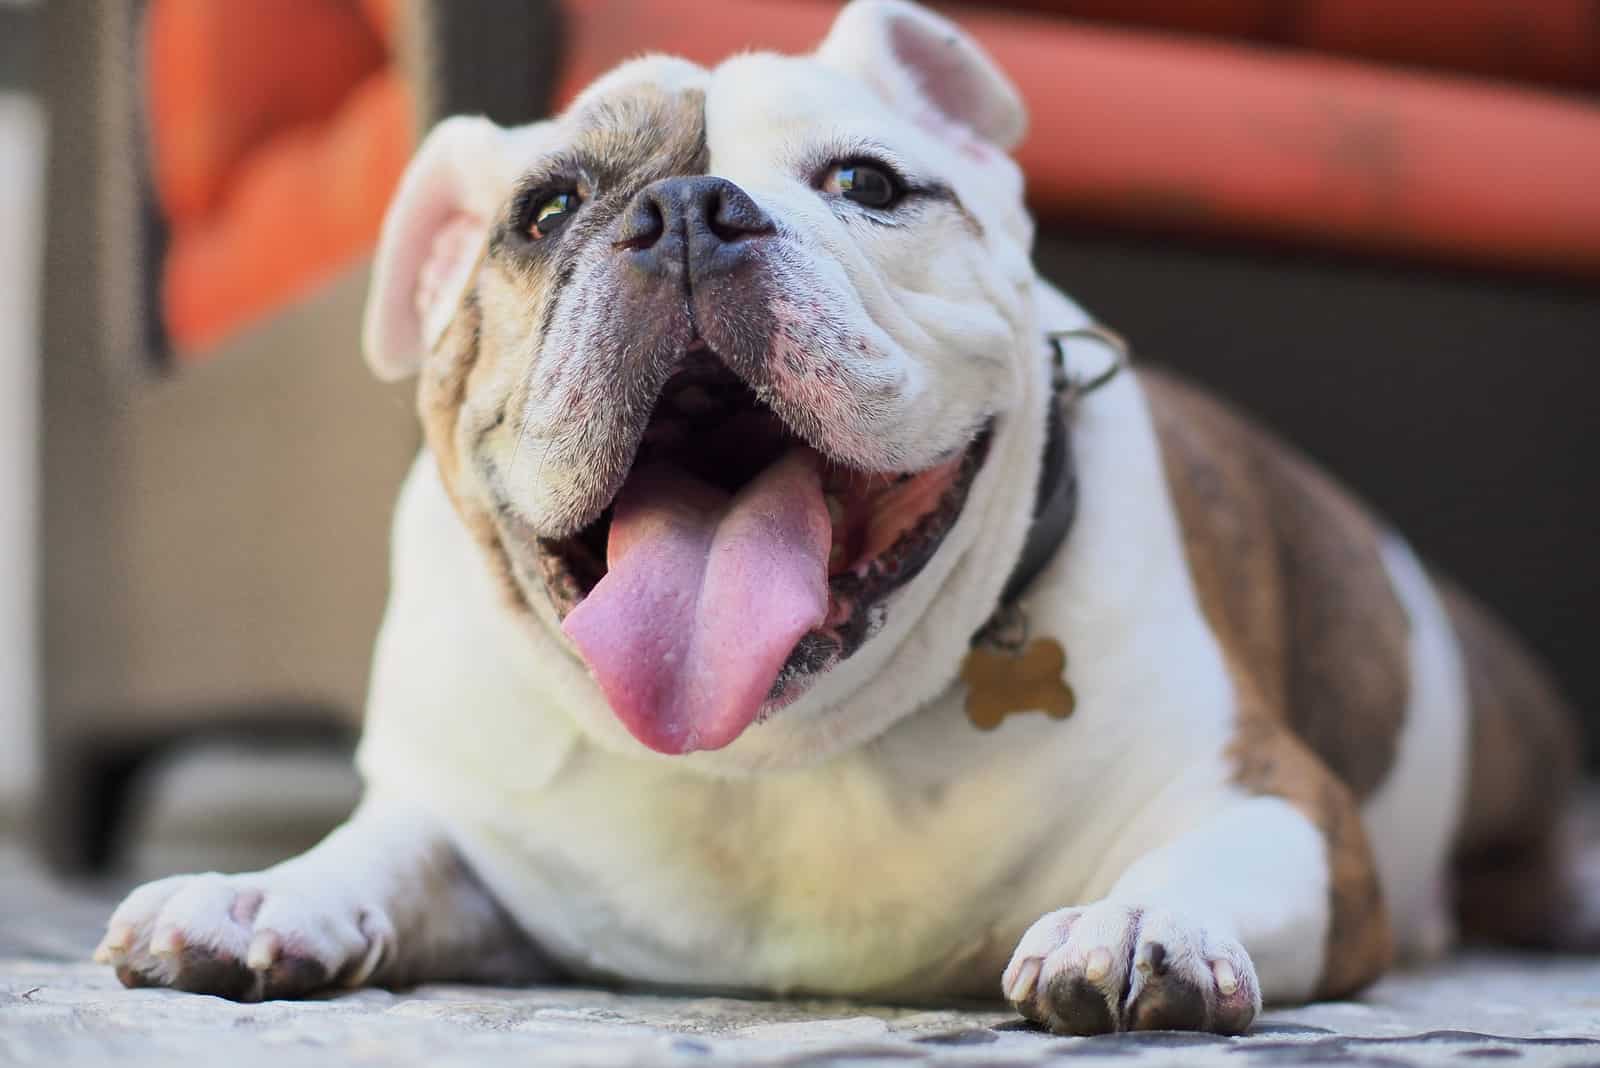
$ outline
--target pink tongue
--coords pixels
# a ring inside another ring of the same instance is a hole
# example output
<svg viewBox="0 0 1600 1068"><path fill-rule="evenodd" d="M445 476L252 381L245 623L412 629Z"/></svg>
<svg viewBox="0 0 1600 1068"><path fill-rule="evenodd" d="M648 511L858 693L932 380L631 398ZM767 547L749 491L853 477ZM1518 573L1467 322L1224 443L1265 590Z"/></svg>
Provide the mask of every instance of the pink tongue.
<svg viewBox="0 0 1600 1068"><path fill-rule="evenodd" d="M656 465L633 474L618 497L609 536L607 573L562 625L588 665L616 715L639 741L655 751L672 754L726 747L753 722L798 639L825 619L828 604L827 567L831 529L814 453L796 447L733 497L670 464Z"/></svg>

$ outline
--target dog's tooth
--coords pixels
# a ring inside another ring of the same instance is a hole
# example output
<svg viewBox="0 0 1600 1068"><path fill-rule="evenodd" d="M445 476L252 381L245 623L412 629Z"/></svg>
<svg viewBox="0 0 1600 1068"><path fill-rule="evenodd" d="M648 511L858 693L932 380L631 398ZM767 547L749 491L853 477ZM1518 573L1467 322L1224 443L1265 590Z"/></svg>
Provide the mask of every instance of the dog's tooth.
<svg viewBox="0 0 1600 1068"><path fill-rule="evenodd" d="M845 550L843 545L835 543L830 549L829 560L830 567L836 567L843 563L845 556Z"/></svg>
<svg viewBox="0 0 1600 1068"><path fill-rule="evenodd" d="M842 503L834 494L826 494L825 501L830 520L834 527L838 527L842 523L844 516L844 508Z"/></svg>

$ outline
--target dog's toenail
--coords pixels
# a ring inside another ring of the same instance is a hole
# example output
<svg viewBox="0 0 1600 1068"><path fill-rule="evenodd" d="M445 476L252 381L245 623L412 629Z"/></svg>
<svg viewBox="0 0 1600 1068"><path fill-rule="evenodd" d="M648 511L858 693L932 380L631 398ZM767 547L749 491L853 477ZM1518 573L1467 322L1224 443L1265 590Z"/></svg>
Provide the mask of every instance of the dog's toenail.
<svg viewBox="0 0 1600 1068"><path fill-rule="evenodd" d="M1163 944L1155 943L1150 946L1149 959L1150 969L1157 975L1165 974L1167 970L1167 952Z"/></svg>
<svg viewBox="0 0 1600 1068"><path fill-rule="evenodd" d="M151 951L158 956L176 956L184 950L185 941L181 931L175 928L168 928L157 932L151 943Z"/></svg>
<svg viewBox="0 0 1600 1068"><path fill-rule="evenodd" d="M1009 985L1006 991L1006 996L1009 1001L1016 1003L1025 1001L1031 997L1035 989L1042 965L1041 958L1029 958L1022 963L1015 978Z"/></svg>
<svg viewBox="0 0 1600 1068"><path fill-rule="evenodd" d="M281 940L275 932L263 931L256 934L249 945L246 957L246 966L252 970L261 971L268 969L279 960L281 952Z"/></svg>
<svg viewBox="0 0 1600 1068"><path fill-rule="evenodd" d="M1218 989L1225 997L1234 994L1238 988L1238 981L1236 973L1231 963L1225 960L1213 961L1212 968Z"/></svg>
<svg viewBox="0 0 1600 1068"><path fill-rule="evenodd" d="M1111 956L1110 951L1102 947L1092 951L1087 958L1084 971L1085 978L1092 982L1097 982L1105 978L1109 973L1111 965Z"/></svg>
<svg viewBox="0 0 1600 1068"><path fill-rule="evenodd" d="M103 964L111 963L116 956L126 951L133 941L134 929L130 924L113 924L108 929L106 934L94 951L93 958L95 962Z"/></svg>

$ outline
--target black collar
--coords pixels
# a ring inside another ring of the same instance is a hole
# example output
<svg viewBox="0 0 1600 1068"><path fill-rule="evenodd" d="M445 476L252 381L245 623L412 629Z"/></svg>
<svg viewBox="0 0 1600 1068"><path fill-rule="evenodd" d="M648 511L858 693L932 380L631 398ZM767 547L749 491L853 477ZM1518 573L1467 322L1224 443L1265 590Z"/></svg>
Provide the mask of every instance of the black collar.
<svg viewBox="0 0 1600 1068"><path fill-rule="evenodd" d="M1048 415L1047 437L1035 501L1033 518L1020 556L1003 589L1000 603L1002 608L1012 605L1051 561L1069 533L1077 513L1078 486L1069 427L1080 399L1108 383L1128 365L1128 348L1122 337L1107 329L1093 324L1080 328L1047 332L1045 339L1052 352L1052 399ZM1065 340L1095 340L1112 352L1114 360L1106 369L1088 378L1075 378L1068 368Z"/></svg>

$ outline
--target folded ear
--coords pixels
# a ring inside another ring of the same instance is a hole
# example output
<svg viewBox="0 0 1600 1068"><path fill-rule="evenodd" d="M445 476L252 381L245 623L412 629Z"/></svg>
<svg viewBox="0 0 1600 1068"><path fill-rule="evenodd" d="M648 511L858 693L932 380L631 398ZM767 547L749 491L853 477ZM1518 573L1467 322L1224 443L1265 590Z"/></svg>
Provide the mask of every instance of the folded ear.
<svg viewBox="0 0 1600 1068"><path fill-rule="evenodd" d="M452 320L486 240L488 229L514 181L506 131L484 118L459 117L445 120L430 132L404 175L383 222L374 261L363 326L363 346L369 366L381 379L396 380L414 373Z"/></svg>
<svg viewBox="0 0 1600 1068"><path fill-rule="evenodd" d="M874 87L893 107L917 121L935 117L961 124L1000 150L1009 151L1021 141L1027 126L1026 110L1015 87L974 40L951 21L906 0L854 0L842 10L817 54L819 59L851 73Z"/></svg>

